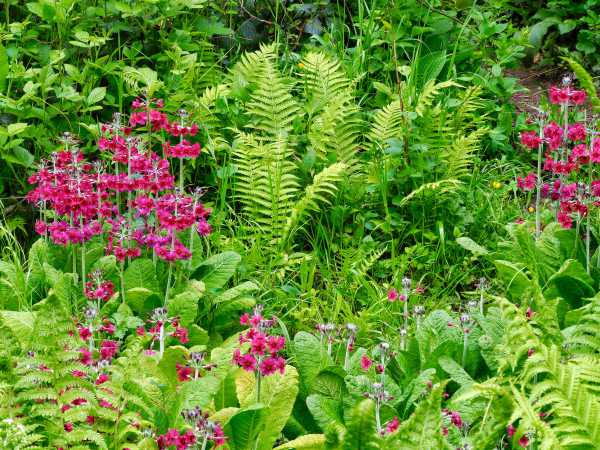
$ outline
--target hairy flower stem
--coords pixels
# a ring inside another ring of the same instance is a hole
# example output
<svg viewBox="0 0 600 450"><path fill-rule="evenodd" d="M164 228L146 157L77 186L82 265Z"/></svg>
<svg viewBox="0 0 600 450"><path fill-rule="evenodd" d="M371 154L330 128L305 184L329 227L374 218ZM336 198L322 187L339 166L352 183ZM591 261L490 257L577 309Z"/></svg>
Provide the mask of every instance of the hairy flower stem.
<svg viewBox="0 0 600 450"><path fill-rule="evenodd" d="M90 333L89 344L89 352L93 354L94 350L94 340L93 335L94 331L93 327L93 323L90 321L89 329Z"/></svg>
<svg viewBox="0 0 600 450"><path fill-rule="evenodd" d="M86 247L85 242L84 242L81 247L81 259L82 287L82 291L85 296L85 292L86 262Z"/></svg>
<svg viewBox="0 0 600 450"><path fill-rule="evenodd" d="M467 332L463 330L463 344L462 361L462 365L464 369L466 366L466 362L468 343L468 334Z"/></svg>
<svg viewBox="0 0 600 450"><path fill-rule="evenodd" d="M208 441L208 437L206 435L203 440L202 447L201 445L201 450L206 450Z"/></svg>
<svg viewBox="0 0 600 450"><path fill-rule="evenodd" d="M120 289L123 303L124 301L125 303L125 292L124 273L124 261L121 261L120 268L120 275L119 273L120 279Z"/></svg>
<svg viewBox="0 0 600 450"><path fill-rule="evenodd" d="M256 402L260 404L261 393L262 375L259 369L256 373ZM259 358L258 365L260 365L261 359L263 358Z"/></svg>
<svg viewBox="0 0 600 450"><path fill-rule="evenodd" d="M183 174L184 160L183 158L179 158L180 163L179 166L179 186L181 191L183 192L184 178Z"/></svg>
<svg viewBox="0 0 600 450"><path fill-rule="evenodd" d="M188 268L190 271L192 267L193 251L193 244L192 246L193 240L194 227L193 225L190 229L189 242L189 248L192 255L191 256L188 261ZM194 215L197 207L198 199L196 196L194 199L192 212Z"/></svg>
<svg viewBox="0 0 600 450"><path fill-rule="evenodd" d="M172 273L172 263L169 263L168 273L167 280L166 288L165 292L165 296L164 300L163 305L166 305L168 298L170 288Z"/></svg>
<svg viewBox="0 0 600 450"><path fill-rule="evenodd" d="M348 345L347 343L346 348L344 360L344 370L346 370L346 372L349 368L350 358L350 353L348 349Z"/></svg>
<svg viewBox="0 0 600 450"><path fill-rule="evenodd" d="M376 426L377 434L379 435L382 433L381 420L380 416L381 402L378 398L375 404L375 408Z"/></svg>
<svg viewBox="0 0 600 450"><path fill-rule="evenodd" d="M544 126L543 122L540 122L540 135L542 142L538 145L537 166L536 191L536 201L535 205L536 219L536 226L535 237L537 241L541 234L541 209L540 211L541 197L542 181L541 177L542 169L543 143L544 138L543 133ZM483 310L480 311L483 313Z"/></svg>
<svg viewBox="0 0 600 450"><path fill-rule="evenodd" d="M164 333L164 324L161 323L161 324L159 332L159 359L162 359L164 353L165 341L164 343L165 338Z"/></svg>
<svg viewBox="0 0 600 450"><path fill-rule="evenodd" d="M483 289L481 289L480 294L479 306L480 314L483 315L484 313L484 294Z"/></svg>
<svg viewBox="0 0 600 450"><path fill-rule="evenodd" d="M409 315L408 310L408 303L409 297L407 296L405 301L404 302L404 309L403 313L404 321L404 329L407 334L408 330L408 319ZM402 339L402 350L406 350L406 343L405 336L403 336Z"/></svg>
<svg viewBox="0 0 600 450"><path fill-rule="evenodd" d="M116 198L117 214L120 214L120 192L117 188L116 193ZM116 178L119 179L119 164L117 161L115 164L115 168Z"/></svg>

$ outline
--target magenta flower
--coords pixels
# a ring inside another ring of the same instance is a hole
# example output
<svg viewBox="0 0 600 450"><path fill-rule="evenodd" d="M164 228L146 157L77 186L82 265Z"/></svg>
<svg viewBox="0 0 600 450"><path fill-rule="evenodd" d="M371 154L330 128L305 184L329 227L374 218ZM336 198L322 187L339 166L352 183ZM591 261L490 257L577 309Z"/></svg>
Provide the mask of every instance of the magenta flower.
<svg viewBox="0 0 600 450"><path fill-rule="evenodd" d="M537 178L536 174L532 173L530 173L524 178L520 177L517 177L517 187L525 191L531 191L535 189Z"/></svg>
<svg viewBox="0 0 600 450"><path fill-rule="evenodd" d="M385 430L386 434L390 434L395 432L399 429L400 422L397 416L396 416L390 421L386 423Z"/></svg>
<svg viewBox="0 0 600 450"><path fill-rule="evenodd" d="M523 435L519 440L518 442L519 446L526 448L529 444L529 440L527 436L528 435Z"/></svg>
<svg viewBox="0 0 600 450"><path fill-rule="evenodd" d="M387 295L388 299L388 301L393 302L395 302L398 298L399 294L397 290L394 288L393 288L389 290Z"/></svg>
<svg viewBox="0 0 600 450"><path fill-rule="evenodd" d="M542 140L537 134L536 132L532 131L521 132L520 138L521 144L530 149L536 149L541 144Z"/></svg>
<svg viewBox="0 0 600 450"><path fill-rule="evenodd" d="M105 340L101 343L100 352L100 356L101 360L108 360L112 359L118 350L118 343L115 341L109 340Z"/></svg>
<svg viewBox="0 0 600 450"><path fill-rule="evenodd" d="M362 355L361 360L361 366L362 370L367 371L369 370L373 363L373 361L366 355Z"/></svg>

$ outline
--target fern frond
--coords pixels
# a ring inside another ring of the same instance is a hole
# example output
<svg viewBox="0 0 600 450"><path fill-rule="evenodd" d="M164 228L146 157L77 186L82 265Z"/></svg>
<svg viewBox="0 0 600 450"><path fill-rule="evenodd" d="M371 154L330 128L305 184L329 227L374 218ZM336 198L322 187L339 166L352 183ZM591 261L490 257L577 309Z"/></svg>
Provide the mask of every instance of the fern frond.
<svg viewBox="0 0 600 450"><path fill-rule="evenodd" d="M366 256L365 254L362 258L356 259L354 257L352 262L351 260L351 265L350 272L358 279L364 278L367 273L388 249L385 245L384 247L370 251Z"/></svg>
<svg viewBox="0 0 600 450"><path fill-rule="evenodd" d="M372 145L376 149L381 150L385 148L388 140L395 138L399 139L403 134L403 121L406 113L401 100L396 100L391 103L380 110L374 115L371 126L372 130L368 137Z"/></svg>
<svg viewBox="0 0 600 450"><path fill-rule="evenodd" d="M286 240L289 235L298 225L303 216L310 211L315 211L320 209L321 205L330 203L331 199L337 190L337 184L347 172L348 165L339 161L327 167L315 176L312 184L306 187L303 197L298 200L293 208L283 231L282 242Z"/></svg>
<svg viewBox="0 0 600 450"><path fill-rule="evenodd" d="M350 102L342 96L334 96L330 100L323 108L321 112L310 121L309 127L308 136L317 156L323 161L327 160L329 156L334 156L336 161L348 161L354 157L358 146L358 140L362 127L362 121L359 115L357 106Z"/></svg>
<svg viewBox="0 0 600 450"><path fill-rule="evenodd" d="M346 76L343 72L339 62L321 52L310 52L304 56L301 62L302 69L300 72L300 76L304 83L308 98L317 101L322 104L326 104L331 99L335 97L346 96L350 84Z"/></svg>
<svg viewBox="0 0 600 450"><path fill-rule="evenodd" d="M157 72L147 67L137 68L128 66L123 69L122 76L126 84L136 90L140 89L140 85L144 86L149 97L151 97L162 87L163 83L158 78Z"/></svg>
<svg viewBox="0 0 600 450"><path fill-rule="evenodd" d="M443 89L450 87L460 87L460 85L452 80L436 83L434 79L430 79L425 85L422 90L414 107L414 110L419 117L423 117L426 110L431 107L435 98L439 93Z"/></svg>
<svg viewBox="0 0 600 450"><path fill-rule="evenodd" d="M258 79L258 87L252 92L250 101L245 105L247 113L251 115L254 120L247 126L263 133L266 138L277 139L281 136L286 136L292 131L292 123L299 110L299 106L291 94L289 84L283 78L272 61L266 59L263 63L261 72Z"/></svg>
<svg viewBox="0 0 600 450"><path fill-rule="evenodd" d="M452 192L458 188L462 183L461 181L453 179L447 179L435 182L427 183L420 186L407 195L399 202L398 206L404 206L414 198L422 194L429 193L436 193L443 194L447 193Z"/></svg>
<svg viewBox="0 0 600 450"><path fill-rule="evenodd" d="M485 128L479 128L464 136L459 136L444 153L443 157L446 162L446 172L445 176L450 179L459 179L468 175L471 164L472 165L474 156L479 148L480 139L489 131Z"/></svg>
<svg viewBox="0 0 600 450"><path fill-rule="evenodd" d="M391 443L394 443L394 448L401 450L426 449L450 449L448 444L441 434L442 425L441 420L442 415L440 406L443 386L438 384L431 392L428 397L419 403L410 418L401 425L396 435L392 438Z"/></svg>
<svg viewBox="0 0 600 450"><path fill-rule="evenodd" d="M276 42L268 45L261 43L259 50L254 52L247 52L240 56L239 60L232 69L231 74L232 84L237 87L245 87L249 85L258 83L263 75L264 64L268 63L274 66L277 61L277 47Z"/></svg>

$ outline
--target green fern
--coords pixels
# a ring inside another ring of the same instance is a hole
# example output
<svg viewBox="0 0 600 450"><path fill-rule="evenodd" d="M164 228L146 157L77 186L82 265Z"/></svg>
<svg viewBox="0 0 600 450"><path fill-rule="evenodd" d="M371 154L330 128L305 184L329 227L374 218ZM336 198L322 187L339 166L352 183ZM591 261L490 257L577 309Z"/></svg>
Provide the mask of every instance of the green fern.
<svg viewBox="0 0 600 450"><path fill-rule="evenodd" d="M304 194L295 204L291 210L291 214L283 231L283 241L285 241L295 230L299 223L308 212L313 211L317 211L325 204L330 204L329 199L334 195L337 190L336 183L339 183L348 170L348 166L344 163L335 163L325 168L313 178L313 182L305 188Z"/></svg>
<svg viewBox="0 0 600 450"><path fill-rule="evenodd" d="M441 398L443 390L443 385L437 385L431 392L428 397L419 403L410 418L401 425L397 433L390 441L394 444L394 448L407 450L420 449L449 449L450 447L444 438L441 432L442 427L441 418Z"/></svg>

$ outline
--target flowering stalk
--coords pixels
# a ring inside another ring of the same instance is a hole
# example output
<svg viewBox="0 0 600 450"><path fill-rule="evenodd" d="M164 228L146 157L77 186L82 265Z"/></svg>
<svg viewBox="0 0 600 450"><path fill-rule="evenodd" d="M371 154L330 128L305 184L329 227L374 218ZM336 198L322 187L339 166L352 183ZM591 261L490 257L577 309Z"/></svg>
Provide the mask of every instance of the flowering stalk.
<svg viewBox="0 0 600 450"><path fill-rule="evenodd" d="M358 330L357 326L351 323L347 323L346 326L347 335L347 339L345 349L344 366L344 370L348 371L350 363L350 355L354 347L354 343L356 338L356 334Z"/></svg>
<svg viewBox="0 0 600 450"><path fill-rule="evenodd" d="M375 365L375 371L380 377L380 381L371 384L367 392L363 394L366 398L369 398L375 402L375 409L376 429L378 434L383 435L397 430L399 423L396 417L392 422L387 424L385 429L382 427L380 414L381 408L384 404L394 399L385 389L385 370L389 357L389 343L381 342L378 347L380 358L380 363ZM374 362L364 354L361 359L361 366L364 371L369 371Z"/></svg>
<svg viewBox="0 0 600 450"><path fill-rule="evenodd" d="M403 319L404 323L403 327L404 333L401 333L401 349L406 351L406 338L408 331L408 322L409 316L408 307L412 282L411 278L407 277L402 278L403 295L402 299L404 304Z"/></svg>
<svg viewBox="0 0 600 450"><path fill-rule="evenodd" d="M124 301L125 303L125 292L124 271L124 264L125 264L124 260L120 262L119 269L120 290L123 303Z"/></svg>
<svg viewBox="0 0 600 450"><path fill-rule="evenodd" d="M470 331L469 326L471 319L468 313L463 313L460 317L460 321L462 326L463 336L463 344L462 361L462 365L464 369L466 366L466 362L468 346L468 335Z"/></svg>
<svg viewBox="0 0 600 450"><path fill-rule="evenodd" d="M254 372L256 383L255 387L256 391L256 401L260 403L262 378L264 376L269 376L279 371L280 375L285 373L285 359L278 354L284 349L285 343L285 337L268 334L268 330L276 325L276 318L267 319L262 316L262 305L258 305L254 310L252 316L246 313L240 317L240 325L249 325L251 328L244 333L240 334L239 340L241 345L249 343L249 350L243 354L240 348L235 349L233 353L233 361L236 365L249 372Z"/></svg>
<svg viewBox="0 0 600 450"><path fill-rule="evenodd" d="M536 240L540 238L541 232L541 201L542 179L541 173L542 169L543 142L544 138L543 132L544 128L544 124L543 119L540 119L540 141L538 146L537 165L536 193L535 214L536 212L536 235L535 233ZM480 311L483 313L483 310Z"/></svg>
<svg viewBox="0 0 600 450"><path fill-rule="evenodd" d="M484 314L484 294L488 286L487 280L483 277L482 276L476 284L477 290L478 288L480 292L480 296L478 304L479 306L479 310L482 315Z"/></svg>
<svg viewBox="0 0 600 450"><path fill-rule="evenodd" d="M417 332L420 328L420 323L421 317L425 314L425 310L424 306L420 305L415 305L414 310L415 319Z"/></svg>
<svg viewBox="0 0 600 450"><path fill-rule="evenodd" d="M169 263L168 266L167 285L166 283L165 295L163 303L163 305L166 305L168 300L169 293L171 281L172 271L172 263Z"/></svg>
<svg viewBox="0 0 600 450"><path fill-rule="evenodd" d="M335 324L331 323L323 323L315 325L316 330L320 333L321 337L321 344L324 338L326 338L327 344L327 353L331 358L332 354L333 344L338 334L338 330Z"/></svg>

